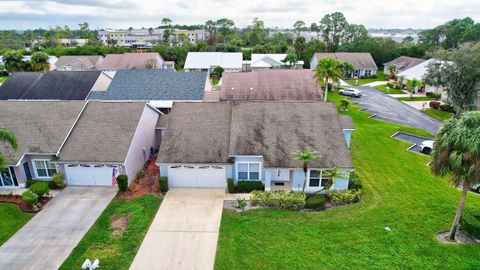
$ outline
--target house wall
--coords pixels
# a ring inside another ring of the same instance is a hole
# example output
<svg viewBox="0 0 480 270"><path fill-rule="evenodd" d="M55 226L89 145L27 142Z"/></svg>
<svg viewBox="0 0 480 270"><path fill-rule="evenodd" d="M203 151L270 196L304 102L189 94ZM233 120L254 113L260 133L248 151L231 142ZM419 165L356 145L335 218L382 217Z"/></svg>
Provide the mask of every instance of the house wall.
<svg viewBox="0 0 480 270"><path fill-rule="evenodd" d="M265 173L263 166L263 159L262 157L248 156L236 156L234 160L234 162L232 170L232 174L235 184L236 184L239 179L238 180L237 169L237 165L238 163L247 162L255 162L260 163L260 182L261 180L264 184L264 180L263 177Z"/></svg>
<svg viewBox="0 0 480 270"><path fill-rule="evenodd" d="M19 164L19 166L13 166L14 168L19 186L22 187L24 186L27 180L26 174L23 165L26 161L28 164L32 177L32 179L38 179L38 177L36 177L36 172L33 165L33 160L39 159L44 160L51 160L55 157L51 155L25 155ZM57 164L56 166L57 172L61 172L61 167ZM47 179L44 180L48 180L48 177Z"/></svg>
<svg viewBox="0 0 480 270"><path fill-rule="evenodd" d="M302 169L298 169L293 171L293 177L291 182L292 188L292 190L299 191L301 191L303 186L304 180L304 174ZM342 178L335 178L335 180L334 184L331 188L331 190L334 189L348 189L348 185L349 181L348 178L350 173L346 170L347 177L346 179ZM309 176L310 170L307 174L307 181L305 191L306 193L310 193L315 192L319 190L319 187L308 187L309 183L308 182L310 175Z"/></svg>
<svg viewBox="0 0 480 270"><path fill-rule="evenodd" d="M148 159L150 151L150 147L154 148L158 146L155 129L159 114L154 110L148 106L145 107L139 122L128 152L126 157L125 166L125 171L128 176L129 182L133 181L137 172L142 169L145 163Z"/></svg>
<svg viewBox="0 0 480 270"><path fill-rule="evenodd" d="M313 56L310 62L310 69L313 70L315 69L318 63L318 61L316 57L317 56Z"/></svg>
<svg viewBox="0 0 480 270"><path fill-rule="evenodd" d="M91 90L94 91L106 91L110 84L112 80L111 78L102 72L93 86Z"/></svg>

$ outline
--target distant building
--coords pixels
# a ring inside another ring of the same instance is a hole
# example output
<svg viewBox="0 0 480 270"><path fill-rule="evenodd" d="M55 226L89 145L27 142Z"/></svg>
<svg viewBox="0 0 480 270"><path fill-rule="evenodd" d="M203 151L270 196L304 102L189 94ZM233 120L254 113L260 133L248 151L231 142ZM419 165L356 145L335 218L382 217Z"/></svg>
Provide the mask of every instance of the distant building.
<svg viewBox="0 0 480 270"><path fill-rule="evenodd" d="M70 55L66 56L62 56L56 61L55 65L55 69L59 71L80 71L95 70L97 65L101 63L104 58L98 55Z"/></svg>
<svg viewBox="0 0 480 270"><path fill-rule="evenodd" d="M285 69L289 68L294 69L303 69L304 62L300 60L294 63L290 68L289 63L283 62L287 54L252 54L250 63L246 67L246 71L254 71L268 69Z"/></svg>
<svg viewBox="0 0 480 270"><path fill-rule="evenodd" d="M312 70L316 68L318 61L324 58L330 57L331 58L335 58L343 62L349 63L354 66L355 71L351 74L347 74L347 77L358 77L375 75L378 69L373 58L370 53L358 52L354 52L350 53L315 53L311 60L310 67Z"/></svg>
<svg viewBox="0 0 480 270"><path fill-rule="evenodd" d="M393 60L383 64L384 66L384 72L385 74L389 74L389 72L388 67L392 65L396 67L396 71L397 73L411 68L425 61L424 59L415 58L406 56L401 56Z"/></svg>
<svg viewBox="0 0 480 270"><path fill-rule="evenodd" d="M162 57L157 53L127 53L123 54L110 54L106 55L104 60L96 66L96 69L105 71L125 69L169 69L174 68L166 64Z"/></svg>
<svg viewBox="0 0 480 270"><path fill-rule="evenodd" d="M185 62L184 69L186 72L191 71L206 71L210 72L214 70L215 67L223 67L225 72L241 72L243 65L243 54L240 52L236 53L216 52L189 52Z"/></svg>

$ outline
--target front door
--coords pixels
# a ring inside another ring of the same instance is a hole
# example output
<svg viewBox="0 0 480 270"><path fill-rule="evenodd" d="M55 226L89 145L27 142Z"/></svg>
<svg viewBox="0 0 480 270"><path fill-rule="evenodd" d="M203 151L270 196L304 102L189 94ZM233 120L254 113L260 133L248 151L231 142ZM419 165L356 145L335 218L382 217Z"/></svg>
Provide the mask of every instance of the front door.
<svg viewBox="0 0 480 270"><path fill-rule="evenodd" d="M31 172L30 169L28 162L24 162L26 163L23 163L23 169L24 167L25 175L27 180L31 180L32 178Z"/></svg>

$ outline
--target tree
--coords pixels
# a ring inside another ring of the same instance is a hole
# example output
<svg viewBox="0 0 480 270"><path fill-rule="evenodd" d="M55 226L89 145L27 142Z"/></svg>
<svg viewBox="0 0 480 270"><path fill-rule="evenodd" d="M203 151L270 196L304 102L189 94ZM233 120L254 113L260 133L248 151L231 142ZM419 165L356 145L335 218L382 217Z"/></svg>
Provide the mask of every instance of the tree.
<svg viewBox="0 0 480 270"><path fill-rule="evenodd" d="M249 31L247 36L250 45L253 46L264 43L265 38L267 34L265 30L265 26L263 21L258 18L254 18L252 23L253 24L248 27Z"/></svg>
<svg viewBox="0 0 480 270"><path fill-rule="evenodd" d="M305 50L306 42L304 37L299 36L299 37L296 38L293 45L294 48L296 53L297 53L297 56L300 56L303 52Z"/></svg>
<svg viewBox="0 0 480 270"><path fill-rule="evenodd" d="M48 56L45 52L36 52L32 54L31 59L31 63L30 61L32 71L49 71L50 69L49 57Z"/></svg>
<svg viewBox="0 0 480 270"><path fill-rule="evenodd" d="M480 134L480 112L476 111L463 113L459 118L451 118L445 122L438 132L435 137L435 142L431 153L432 157L431 170L435 175L448 176L455 187L463 183L462 192L448 238L454 241L459 222L469 188L480 183L480 137L477 135Z"/></svg>
<svg viewBox="0 0 480 270"><path fill-rule="evenodd" d="M338 48L342 39L344 36L349 26L349 25L345 18L343 14L339 12L335 12L333 13L325 15L320 22L320 25L322 36L327 45L327 50L330 52L335 52Z"/></svg>
<svg viewBox="0 0 480 270"><path fill-rule="evenodd" d="M362 42L368 38L368 30L362 25L353 24L349 24L345 30L345 32L343 38L343 42L346 43L351 43L356 44Z"/></svg>
<svg viewBox="0 0 480 270"><path fill-rule="evenodd" d="M447 50L440 50L435 53L435 59L439 59L429 65L425 77L425 83L438 87L443 87L448 94L449 101L455 109L456 115L460 115L461 113L472 109L478 96L480 89L480 43L466 43L455 49Z"/></svg>
<svg viewBox="0 0 480 270"><path fill-rule="evenodd" d="M13 50L9 50L3 54L3 60L5 69L10 73L15 72L23 71L24 69L24 65L23 56L19 51Z"/></svg>
<svg viewBox="0 0 480 270"><path fill-rule="evenodd" d="M355 67L351 64L347 62L343 62L342 64L344 73L344 77L345 76L349 77L353 75L355 71Z"/></svg>
<svg viewBox="0 0 480 270"><path fill-rule="evenodd" d="M219 80L222 76L224 71L224 68L220 66L218 66L214 68L213 72L217 77Z"/></svg>
<svg viewBox="0 0 480 270"><path fill-rule="evenodd" d="M410 99L413 99L413 95L415 92L416 88L422 85L420 81L418 79L414 78L410 79L412 80L407 81L407 86L409 90L410 94Z"/></svg>
<svg viewBox="0 0 480 270"><path fill-rule="evenodd" d="M205 30L208 34L208 44L212 46L216 44L216 43L217 23L215 21L209 20L205 23Z"/></svg>
<svg viewBox="0 0 480 270"><path fill-rule="evenodd" d="M316 33L317 35L317 40L319 40L321 30L320 26L316 23L312 23L310 27L310 29L311 31Z"/></svg>
<svg viewBox="0 0 480 270"><path fill-rule="evenodd" d="M414 39L413 37L409 35L410 36L408 36L404 38L403 37L402 44L412 44L414 43Z"/></svg>
<svg viewBox="0 0 480 270"><path fill-rule="evenodd" d="M0 126L0 142L2 142L6 143L15 150L19 149L18 148L18 144L17 139L14 133L9 129L5 127ZM4 157L1 152L0 155L0 169L3 169L5 166L6 162Z"/></svg>
<svg viewBox="0 0 480 270"><path fill-rule="evenodd" d="M96 38L95 36L89 28L89 24L87 22L83 22L85 23L78 24L80 28L80 33L81 33L80 37L86 39L91 40L95 40Z"/></svg>
<svg viewBox="0 0 480 270"><path fill-rule="evenodd" d="M344 71L342 62L335 58L326 57L318 61L317 67L316 67L314 75L318 84L321 85L324 83L324 90L325 94L324 101L327 102L328 85L329 81L335 82L344 76Z"/></svg>
<svg viewBox="0 0 480 270"><path fill-rule="evenodd" d="M302 191L304 193L305 189L307 181L307 175L309 164L310 162L319 158L320 158L320 154L318 152L307 149L303 149L305 150L294 152L293 154L294 158L298 160L303 162L304 180Z"/></svg>
<svg viewBox="0 0 480 270"><path fill-rule="evenodd" d="M172 20L168 18L162 18L161 22L164 27L165 27L162 36L164 44L168 45L170 43L172 35L174 34L174 30L172 24L171 26Z"/></svg>
<svg viewBox="0 0 480 270"><path fill-rule="evenodd" d="M223 43L226 43L226 37L233 32L232 28L233 28L235 24L234 21L227 18L224 18L217 20L216 24L218 28L218 32L219 31L223 38Z"/></svg>
<svg viewBox="0 0 480 270"><path fill-rule="evenodd" d="M300 34L304 29L305 31L305 25L306 25L304 21L300 20L299 20L295 22L293 26L294 28L295 34L296 32L297 37L301 35Z"/></svg>
<svg viewBox="0 0 480 270"><path fill-rule="evenodd" d="M291 68L297 63L298 59L297 54L294 52L288 52L284 59L282 60L280 60L284 63L288 64Z"/></svg>

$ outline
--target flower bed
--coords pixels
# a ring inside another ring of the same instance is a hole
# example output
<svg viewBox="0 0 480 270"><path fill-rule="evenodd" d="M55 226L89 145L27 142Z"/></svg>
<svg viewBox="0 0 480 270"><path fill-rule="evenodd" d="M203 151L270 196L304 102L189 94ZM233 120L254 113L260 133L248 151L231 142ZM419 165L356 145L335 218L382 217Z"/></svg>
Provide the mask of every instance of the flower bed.
<svg viewBox="0 0 480 270"><path fill-rule="evenodd" d="M31 213L35 213L40 211L44 206L51 198L52 197L46 196L39 198L40 207L34 205L30 205L25 202L20 195L0 195L0 203L13 203L18 205L20 209L24 212Z"/></svg>

